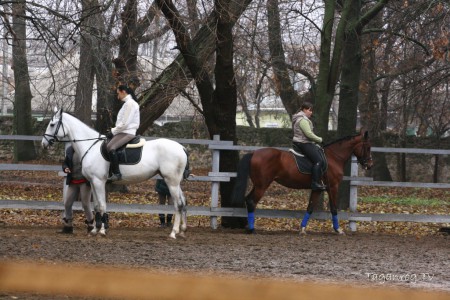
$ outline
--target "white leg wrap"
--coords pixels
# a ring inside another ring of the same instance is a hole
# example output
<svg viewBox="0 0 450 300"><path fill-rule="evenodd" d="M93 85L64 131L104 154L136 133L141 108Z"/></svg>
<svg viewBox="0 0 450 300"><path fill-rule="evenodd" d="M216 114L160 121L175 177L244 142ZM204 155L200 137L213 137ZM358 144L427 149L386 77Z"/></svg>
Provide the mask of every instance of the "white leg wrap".
<svg viewBox="0 0 450 300"><path fill-rule="evenodd" d="M104 223L102 223L102 226L99 231L100 235L105 236L106 236L106 229L104 227Z"/></svg>

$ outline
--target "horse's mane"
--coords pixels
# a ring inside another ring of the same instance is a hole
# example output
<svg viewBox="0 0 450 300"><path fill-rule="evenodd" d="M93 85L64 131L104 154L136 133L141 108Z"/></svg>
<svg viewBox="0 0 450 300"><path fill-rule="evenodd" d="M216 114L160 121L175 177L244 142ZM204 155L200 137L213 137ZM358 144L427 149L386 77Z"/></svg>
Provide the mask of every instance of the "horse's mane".
<svg viewBox="0 0 450 300"><path fill-rule="evenodd" d="M354 138L359 136L359 134L355 134L357 135L354 135L342 137L338 139L328 143L323 146L326 147L327 147L334 144L344 141L350 140Z"/></svg>
<svg viewBox="0 0 450 300"><path fill-rule="evenodd" d="M90 129L93 131L98 133L97 130L96 130L92 127L88 125L79 119L71 113L64 111L63 113L68 115L74 118L81 123L81 124Z"/></svg>

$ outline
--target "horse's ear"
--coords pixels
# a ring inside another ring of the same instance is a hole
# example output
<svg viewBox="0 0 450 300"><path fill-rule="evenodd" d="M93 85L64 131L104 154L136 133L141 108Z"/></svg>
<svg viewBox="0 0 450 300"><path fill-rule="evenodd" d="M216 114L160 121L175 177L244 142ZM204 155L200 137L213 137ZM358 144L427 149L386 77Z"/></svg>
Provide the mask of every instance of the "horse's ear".
<svg viewBox="0 0 450 300"><path fill-rule="evenodd" d="M56 105L54 108L54 112L55 116L60 116L58 117L62 116L63 110L62 108L58 108Z"/></svg>
<svg viewBox="0 0 450 300"><path fill-rule="evenodd" d="M363 128L361 128L360 131L360 137L361 135L363 140L368 140L368 131Z"/></svg>

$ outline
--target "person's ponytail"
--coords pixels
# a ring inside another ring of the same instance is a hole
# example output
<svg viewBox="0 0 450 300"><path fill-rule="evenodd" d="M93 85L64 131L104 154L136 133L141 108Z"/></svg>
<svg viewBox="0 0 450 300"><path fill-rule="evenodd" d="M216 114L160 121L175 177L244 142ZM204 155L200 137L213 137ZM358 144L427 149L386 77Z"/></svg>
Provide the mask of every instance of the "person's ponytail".
<svg viewBox="0 0 450 300"><path fill-rule="evenodd" d="M121 91L125 91L127 94L131 95L132 98L136 101L137 101L137 98L133 90L134 89L132 89L127 85L120 85L116 88Z"/></svg>

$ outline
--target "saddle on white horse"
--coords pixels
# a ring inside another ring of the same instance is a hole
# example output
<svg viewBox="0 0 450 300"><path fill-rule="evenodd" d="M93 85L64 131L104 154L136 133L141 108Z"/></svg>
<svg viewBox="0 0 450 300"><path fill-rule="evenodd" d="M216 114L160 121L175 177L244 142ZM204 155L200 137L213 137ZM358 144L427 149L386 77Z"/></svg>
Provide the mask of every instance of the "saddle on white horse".
<svg viewBox="0 0 450 300"><path fill-rule="evenodd" d="M142 155L142 148L147 141L139 136L136 136L135 138L120 148L116 150L119 160L119 164L124 164L131 165L139 163L141 159ZM108 141L104 140L101 146L101 153L103 157L106 161L110 161L109 156L106 147Z"/></svg>

